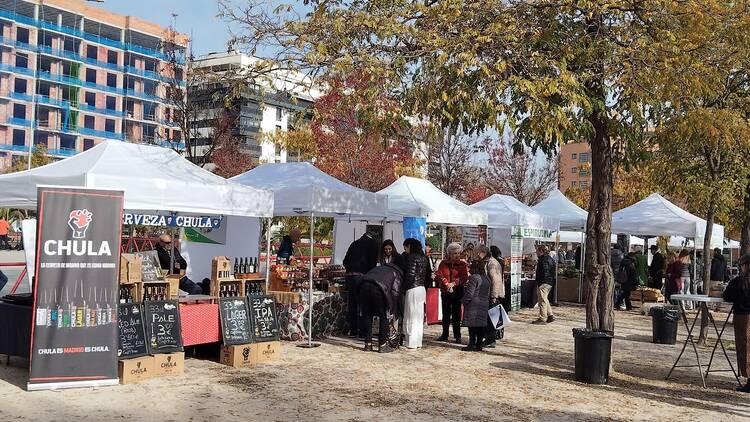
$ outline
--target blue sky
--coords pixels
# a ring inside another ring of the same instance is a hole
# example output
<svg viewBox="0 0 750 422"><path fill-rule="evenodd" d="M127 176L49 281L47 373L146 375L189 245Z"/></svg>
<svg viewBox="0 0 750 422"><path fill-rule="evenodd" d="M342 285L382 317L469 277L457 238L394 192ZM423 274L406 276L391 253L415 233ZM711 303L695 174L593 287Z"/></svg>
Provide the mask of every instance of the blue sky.
<svg viewBox="0 0 750 422"><path fill-rule="evenodd" d="M226 24L216 19L217 5L215 0L105 0L105 3L91 3L97 7L121 14L134 16L166 26L170 25L172 13L176 13L177 31L191 35L193 42L193 50L196 55L202 55L214 51L224 51L229 34Z"/></svg>

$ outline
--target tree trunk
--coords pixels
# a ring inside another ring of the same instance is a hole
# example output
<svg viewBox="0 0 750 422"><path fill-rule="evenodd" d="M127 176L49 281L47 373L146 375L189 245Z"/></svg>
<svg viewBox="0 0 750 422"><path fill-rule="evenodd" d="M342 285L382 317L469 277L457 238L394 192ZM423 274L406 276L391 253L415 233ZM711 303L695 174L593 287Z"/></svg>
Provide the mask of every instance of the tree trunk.
<svg viewBox="0 0 750 422"><path fill-rule="evenodd" d="M703 250L704 271L703 272L703 290L704 294L708 294L710 286L711 259L712 255L711 250L711 240L712 234L716 211L716 207L715 200L712 198L709 202L709 207L706 219L706 226L704 235ZM707 313L704 312L701 316L701 326L698 344L706 345L709 326L709 319Z"/></svg>
<svg viewBox="0 0 750 422"><path fill-rule="evenodd" d="M612 147L609 138L606 134L605 116L601 113L592 115L589 119L595 130L594 137L590 141L592 158L591 165L592 178L591 193L587 223L584 274L584 289L586 300L586 323L588 328L594 331L614 332L613 300L614 278L610 264L613 171L612 160Z"/></svg>
<svg viewBox="0 0 750 422"><path fill-rule="evenodd" d="M741 238L739 254L741 256L750 253L750 182L748 182L745 191L743 213L744 217L742 226L741 231Z"/></svg>

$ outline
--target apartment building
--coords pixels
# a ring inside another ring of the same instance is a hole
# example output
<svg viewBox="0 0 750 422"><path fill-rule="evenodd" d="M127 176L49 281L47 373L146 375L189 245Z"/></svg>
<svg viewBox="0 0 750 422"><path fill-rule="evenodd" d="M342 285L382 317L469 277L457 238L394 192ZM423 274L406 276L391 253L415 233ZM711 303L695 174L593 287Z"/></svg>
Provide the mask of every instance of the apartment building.
<svg viewBox="0 0 750 422"><path fill-rule="evenodd" d="M576 188L586 189L590 188L591 180L591 149L587 142L577 142L575 143L569 143L562 145L559 156L560 164L559 189L564 192L571 187Z"/></svg>
<svg viewBox="0 0 750 422"><path fill-rule="evenodd" d="M189 140L189 145L197 151L196 156L208 149L212 142L212 122L220 116L228 116L232 121L233 136L241 141L243 152L248 154L257 162L285 162L298 160L293 151L288 152L264 138L263 134L292 129L294 124L311 117L312 104L321 94L318 90L311 88L303 75L288 71L275 73L271 78L264 77L256 81L255 86L247 86L228 103L215 99L228 97L231 83L221 81L220 77L207 82L203 78L196 85L188 88L188 99L200 113L196 116L197 136ZM257 63L260 59L233 50L225 52L215 52L195 59L192 64L196 74L209 73L216 75L236 75Z"/></svg>
<svg viewBox="0 0 750 422"><path fill-rule="evenodd" d="M183 145L179 126L172 120L181 97L184 102L184 63L188 40L187 35L171 32L168 28L133 17L115 14L88 5L82 0L0 0L0 169L9 166L14 159L24 158L34 145L45 145L52 157L64 158L88 149L106 139L177 146Z"/></svg>

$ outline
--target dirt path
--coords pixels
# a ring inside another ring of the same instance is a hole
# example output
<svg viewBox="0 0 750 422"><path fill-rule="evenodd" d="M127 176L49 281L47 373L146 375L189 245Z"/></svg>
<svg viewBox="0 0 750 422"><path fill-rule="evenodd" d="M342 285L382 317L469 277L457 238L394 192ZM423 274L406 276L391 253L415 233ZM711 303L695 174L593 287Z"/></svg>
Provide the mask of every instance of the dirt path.
<svg viewBox="0 0 750 422"><path fill-rule="evenodd" d="M360 344L341 339L332 339L318 349L305 350L283 342L281 362L244 370L229 368L210 361L190 359L186 362L186 374L180 378L153 380L140 384L109 388L27 393L23 389L27 377L20 360L13 360L11 366L0 365L0 421L31 420L83 420L202 421L206 420L307 421L417 421L470 420L474 421L517 420L581 421L592 420L728 421L750 420L750 395L734 392L733 378L723 373L710 376L708 389L701 388L697 370L679 368L671 381L663 381L680 347L650 344L650 319L634 313L617 313L617 331L614 347L615 363L610 385L595 387L573 382L573 345L571 329L583 325L583 308L556 307L559 321L546 326L533 326L528 323L536 316L531 309L510 317L516 321L498 347L482 354L461 352L456 346L431 342L440 329L431 326L425 349L417 352L400 351L385 355L360 352Z"/></svg>

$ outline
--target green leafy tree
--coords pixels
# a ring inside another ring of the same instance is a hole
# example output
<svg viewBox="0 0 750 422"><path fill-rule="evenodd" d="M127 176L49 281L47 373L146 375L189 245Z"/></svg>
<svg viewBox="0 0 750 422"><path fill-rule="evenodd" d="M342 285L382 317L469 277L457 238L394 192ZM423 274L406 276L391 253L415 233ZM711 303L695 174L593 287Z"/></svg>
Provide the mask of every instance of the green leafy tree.
<svg viewBox="0 0 750 422"><path fill-rule="evenodd" d="M31 168L39 167L50 163L54 161L47 153L47 148L43 145L35 145L31 160ZM21 157L14 160L12 166L5 173L10 173L22 171L29 169L27 157Z"/></svg>

